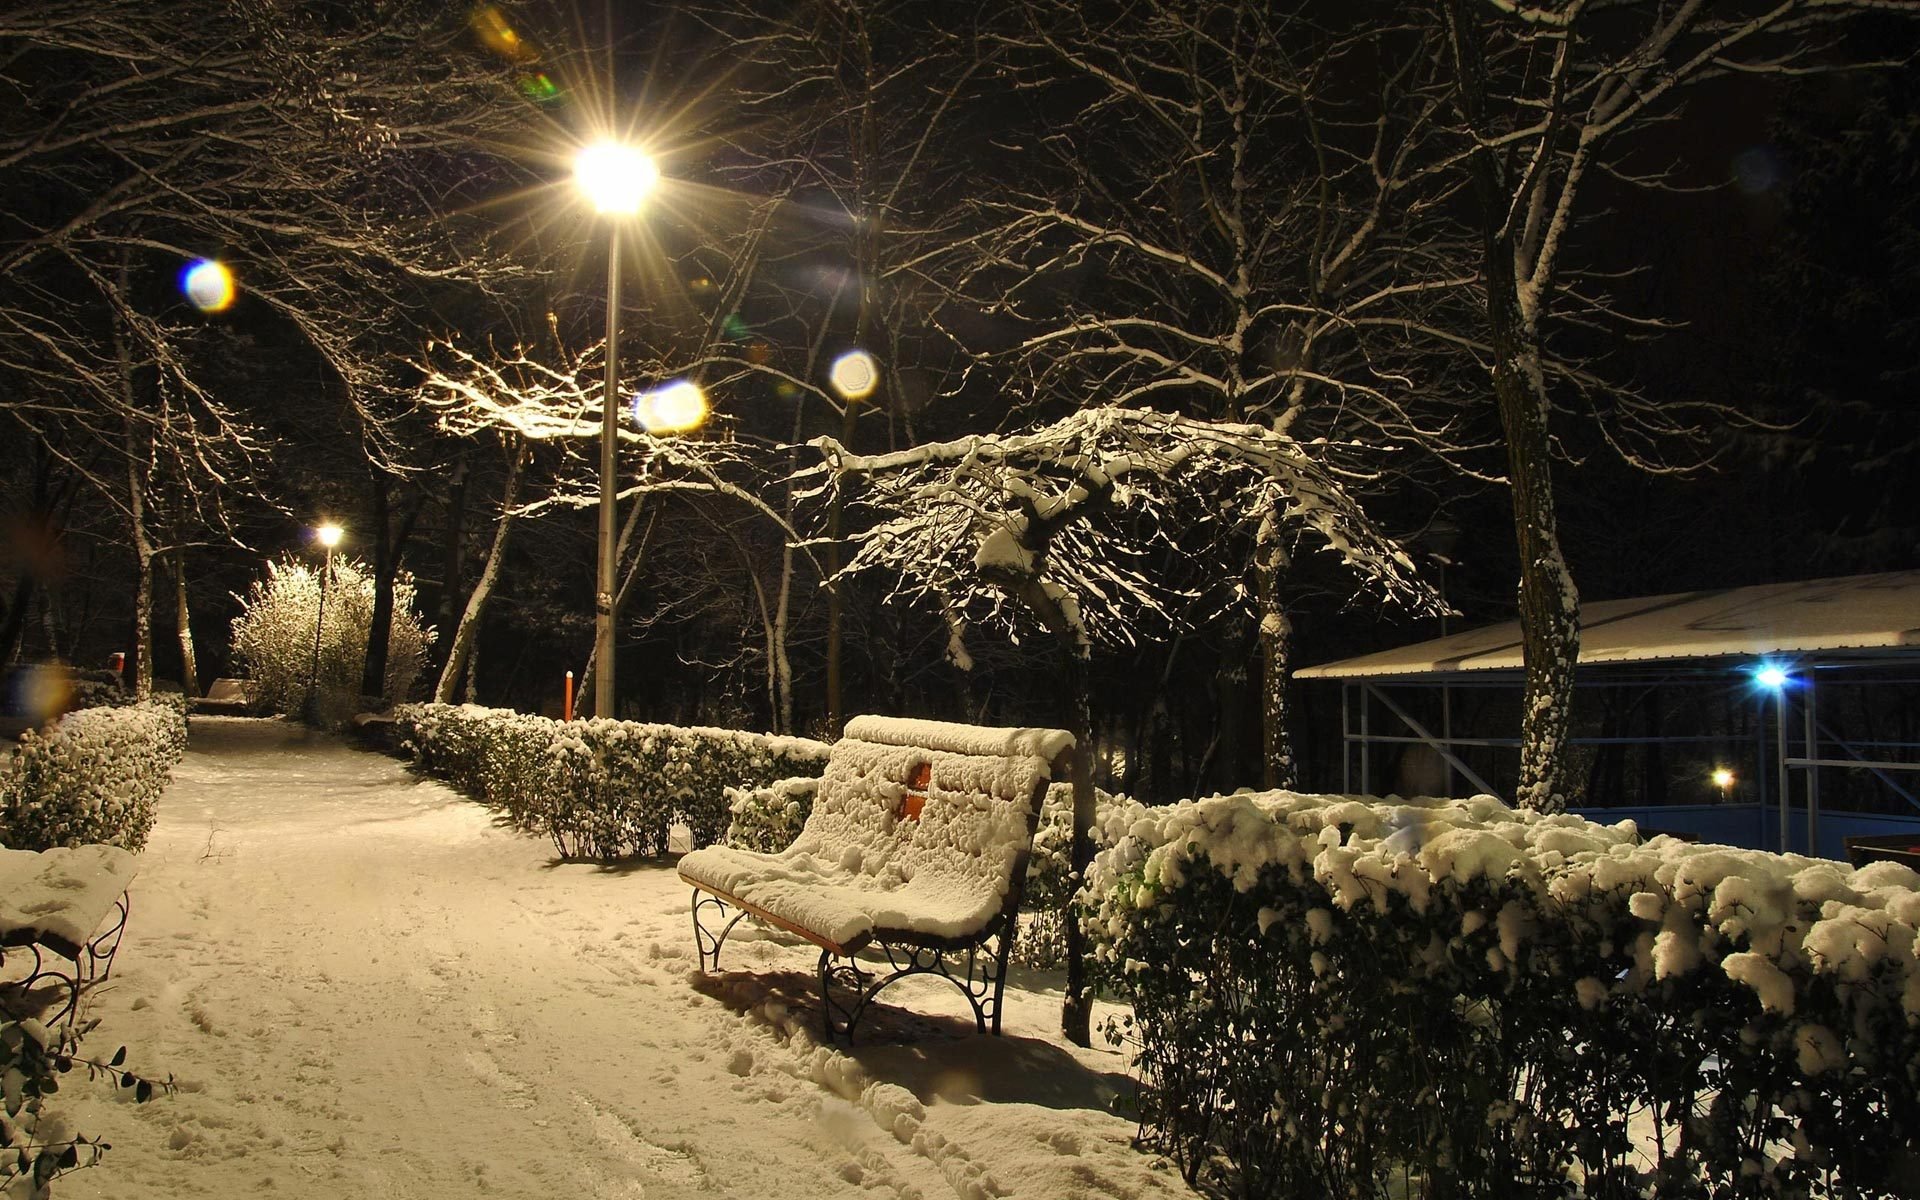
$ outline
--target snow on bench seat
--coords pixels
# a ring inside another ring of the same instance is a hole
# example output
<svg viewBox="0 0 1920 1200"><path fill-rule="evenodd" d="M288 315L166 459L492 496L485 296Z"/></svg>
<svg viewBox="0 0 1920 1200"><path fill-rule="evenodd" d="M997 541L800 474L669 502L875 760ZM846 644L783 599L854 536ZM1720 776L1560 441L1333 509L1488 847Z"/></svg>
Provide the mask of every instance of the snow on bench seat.
<svg viewBox="0 0 1920 1200"><path fill-rule="evenodd" d="M126 892L137 870L134 855L122 848L106 844L36 851L0 848L0 963L5 963L5 948L25 948L32 954L32 968L23 979L9 981L10 986L28 990L43 979L63 984L68 996L60 1014L70 1018L77 1008L80 990L98 974L105 979L127 914ZM48 967L41 953L42 947L74 963L72 972ZM118 918L103 929L111 913Z"/></svg>
<svg viewBox="0 0 1920 1200"><path fill-rule="evenodd" d="M777 855L716 846L688 853L679 863L680 877L695 889L696 936L704 967L716 965L725 930L713 938L699 922L700 892L806 938L822 948L823 992L829 956L847 956L874 942L946 949L973 949L999 935L1002 955L1009 942L1043 790L1072 744L1072 735L1060 730L991 728L953 723L865 716L849 721L844 738L833 746L808 821L792 846ZM922 965L905 973L945 970Z"/></svg>

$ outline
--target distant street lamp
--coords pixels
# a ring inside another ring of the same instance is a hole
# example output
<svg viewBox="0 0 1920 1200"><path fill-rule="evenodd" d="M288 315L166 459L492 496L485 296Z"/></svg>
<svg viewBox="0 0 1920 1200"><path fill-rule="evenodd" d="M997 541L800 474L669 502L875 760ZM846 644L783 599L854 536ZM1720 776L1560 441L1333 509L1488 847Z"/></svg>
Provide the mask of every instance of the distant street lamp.
<svg viewBox="0 0 1920 1200"><path fill-rule="evenodd" d="M1711 774L1711 780L1714 786L1720 790L1722 804L1730 801L1730 790L1735 781L1735 773L1730 769L1723 766L1714 768Z"/></svg>
<svg viewBox="0 0 1920 1200"><path fill-rule="evenodd" d="M315 538L324 548L325 554L320 581L320 594L316 622L307 706L308 723L318 724L320 713L318 686L318 675L325 607L331 572L331 554L340 541L343 533L341 527L327 522L315 529Z"/></svg>
<svg viewBox="0 0 1920 1200"><path fill-rule="evenodd" d="M595 610L595 716L614 717L615 676L614 615L615 569L616 455L618 412L618 344L620 300L620 221L609 222L606 359L601 438ZM635 215L659 178L658 170L649 157L633 148L605 141L582 149L574 160L575 180L598 212L616 217Z"/></svg>

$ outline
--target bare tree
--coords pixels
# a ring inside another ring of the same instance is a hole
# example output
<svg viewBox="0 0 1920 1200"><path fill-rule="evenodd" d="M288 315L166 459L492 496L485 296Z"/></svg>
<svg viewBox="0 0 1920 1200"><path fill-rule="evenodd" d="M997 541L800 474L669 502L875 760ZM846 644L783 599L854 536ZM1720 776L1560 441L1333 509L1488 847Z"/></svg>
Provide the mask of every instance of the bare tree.
<svg viewBox="0 0 1920 1200"><path fill-rule="evenodd" d="M967 266L960 287L1020 330L1017 341L997 349L1032 405L1153 407L1226 423L1257 422L1293 436L1412 447L1395 474L1399 490L1446 462L1462 463L1485 444L1466 414L1472 350L1458 330L1471 308L1474 273L1459 266L1463 233L1445 214L1457 180L1432 170L1432 141L1444 99L1417 30L1385 14L1280 7L1243 0L1157 0L1107 9L1052 0L1024 0L1013 22L987 28L1004 79L1046 113L1077 112L1005 134L1003 182L976 203L985 234L958 249ZM1250 626L1260 648L1264 775L1271 786L1292 782L1284 688L1290 663L1289 558L1279 521L1256 522L1250 549L1226 570L1246 576L1259 604Z"/></svg>
<svg viewBox="0 0 1920 1200"><path fill-rule="evenodd" d="M875 456L853 455L831 437L817 440L832 489L858 478L861 501L877 518L859 534L848 572L883 568L896 597L929 601L950 623L955 657L964 664L966 630L994 622L1017 638L1021 624L1036 622L1053 638L1068 683L1065 710L1075 739L1073 893L1092 858L1092 737L1087 670L1096 642L1123 646L1149 631L1191 627L1236 602L1236 591L1207 588L1220 556L1214 542L1284 527L1289 541L1308 533L1339 557L1367 589L1417 610L1437 611L1438 598L1417 577L1406 554L1368 518L1327 464L1294 440L1263 425L1201 420L1134 407L1090 407L1027 434L972 436ZM1062 1029L1079 1044L1088 1044L1090 1006L1079 923L1068 920L1068 986ZM1149 560L1158 549L1198 559L1192 589L1169 588L1167 573Z"/></svg>
<svg viewBox="0 0 1920 1200"><path fill-rule="evenodd" d="M1865 66L1845 45L1846 24L1873 10L1920 17L1920 6L1844 0L1790 0L1725 4L1639 0L1565 0L1535 4L1498 0L1444 0L1437 6L1446 40L1434 46L1449 70L1459 138L1456 159L1472 182L1484 296L1485 359L1502 427L1521 569L1519 603L1527 666L1518 800L1549 812L1564 808L1569 793L1567 744L1578 643L1579 598L1559 537L1550 468L1553 415L1588 405L1606 409L1601 427L1626 459L1649 470L1668 470L1704 458L1711 428L1744 420L1732 407L1708 410L1549 368L1556 330L1597 326L1618 333L1660 324L1624 311L1608 291L1608 267L1575 238L1583 217L1594 215L1593 184L1601 178L1654 189L1674 183L1669 172L1636 170L1630 154L1652 128L1681 116L1688 96L1717 81Z"/></svg>

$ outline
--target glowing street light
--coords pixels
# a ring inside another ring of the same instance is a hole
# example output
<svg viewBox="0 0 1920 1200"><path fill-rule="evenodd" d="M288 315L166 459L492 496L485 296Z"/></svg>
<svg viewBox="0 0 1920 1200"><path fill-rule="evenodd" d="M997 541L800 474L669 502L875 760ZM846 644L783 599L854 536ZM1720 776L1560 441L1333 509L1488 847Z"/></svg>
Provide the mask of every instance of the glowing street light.
<svg viewBox="0 0 1920 1200"><path fill-rule="evenodd" d="M636 215L659 179L658 169L649 156L634 148L616 142L602 142L583 148L574 158L575 181L601 214Z"/></svg>
<svg viewBox="0 0 1920 1200"><path fill-rule="evenodd" d="M1719 766L1712 771L1710 777L1712 783L1721 793L1722 803L1728 802L1730 795L1730 790L1735 781L1736 777L1732 770L1723 766Z"/></svg>
<svg viewBox="0 0 1920 1200"><path fill-rule="evenodd" d="M216 312L224 310L230 306L235 296L235 285L230 270L217 260L197 259L182 271L179 285L182 293L200 312Z"/></svg>
<svg viewBox="0 0 1920 1200"><path fill-rule="evenodd" d="M315 530L315 540L323 547L325 555L320 582L320 595L317 613L307 704L307 715L310 723L318 724L320 712L318 685L318 674L325 606L331 573L331 555L343 536L342 528L329 522L321 525Z"/></svg>
<svg viewBox="0 0 1920 1200"><path fill-rule="evenodd" d="M614 717L615 651L613 600L615 585L616 456L620 290L620 221L609 224L606 362L602 417L595 609L595 716ZM580 149L573 162L576 183L598 212L618 217L635 215L659 178L658 169L644 152L618 143L602 142Z"/></svg>
<svg viewBox="0 0 1920 1200"><path fill-rule="evenodd" d="M1753 668L1753 676L1756 682L1763 687L1777 691L1781 689L1788 683L1790 676L1783 668L1773 663L1764 662Z"/></svg>

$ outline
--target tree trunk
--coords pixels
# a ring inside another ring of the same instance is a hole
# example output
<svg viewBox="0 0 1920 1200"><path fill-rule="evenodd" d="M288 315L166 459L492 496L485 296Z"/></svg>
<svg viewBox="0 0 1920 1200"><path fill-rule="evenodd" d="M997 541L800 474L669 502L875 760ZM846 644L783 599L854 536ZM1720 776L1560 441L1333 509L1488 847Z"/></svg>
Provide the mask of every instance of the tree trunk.
<svg viewBox="0 0 1920 1200"><path fill-rule="evenodd" d="M1559 542L1551 479L1547 404L1537 327L1523 312L1518 291L1515 234L1507 215L1513 197L1503 183L1502 162L1492 144L1483 143L1471 160L1481 225L1492 383L1503 432L1520 568L1519 607L1525 669L1517 804L1541 811L1561 812L1567 804L1567 748L1578 641L1578 596ZM1472 131L1484 136L1486 80L1480 38L1465 0L1446 0L1446 10L1460 106Z"/></svg>
<svg viewBox="0 0 1920 1200"><path fill-rule="evenodd" d="M190 624L191 614L186 575L185 548L175 549L172 564L175 587L176 632L180 648L182 664L181 682L185 696L191 699L200 695L197 673L197 662Z"/></svg>
<svg viewBox="0 0 1920 1200"><path fill-rule="evenodd" d="M436 703L452 703L463 672L472 658L483 611L498 578L513 521L522 461L524 454L519 446L515 446L504 485L500 516L488 555L478 579L468 598L450 643L448 655L435 688L434 699Z"/></svg>
<svg viewBox="0 0 1920 1200"><path fill-rule="evenodd" d="M372 534L374 599L359 691L362 697L384 696L386 667L389 649L394 599L393 586L395 569L394 556L389 541L389 504L388 483L384 475L375 469L372 482Z"/></svg>
<svg viewBox="0 0 1920 1200"><path fill-rule="evenodd" d="M442 579L436 610L436 626L443 631L455 629L464 607L463 603L466 554L466 515L470 470L467 447L463 445L449 475L442 549ZM445 638L436 647L435 657L442 674L452 638Z"/></svg>
<svg viewBox="0 0 1920 1200"><path fill-rule="evenodd" d="M1072 756L1073 819L1068 896L1065 901L1064 925L1067 974L1062 1010L1062 1034L1075 1045L1083 1047L1091 1046L1091 1009L1094 995L1088 978L1086 936L1079 919L1078 902L1093 856L1091 827L1097 815L1093 783L1093 741L1091 731L1090 678L1088 647L1069 638L1063 638L1071 702L1069 729L1075 740Z"/></svg>
<svg viewBox="0 0 1920 1200"><path fill-rule="evenodd" d="M1259 619L1258 637L1261 653L1261 695L1263 738L1263 786L1270 789L1296 786L1296 762L1290 737L1287 686L1293 639L1293 624L1280 598L1280 584L1291 562L1275 512L1270 509L1262 517L1256 537L1254 566Z"/></svg>
<svg viewBox="0 0 1920 1200"><path fill-rule="evenodd" d="M148 533L146 504L148 477L144 467L148 448L143 446L131 423L124 428L128 493L129 534L135 558L135 580L131 654L134 660L133 693L136 700L147 700L152 693L151 630L154 550ZM133 360L118 318L114 322L113 340L119 371L122 400L128 412L137 412ZM123 260L118 286L123 299L128 289L127 269Z"/></svg>

